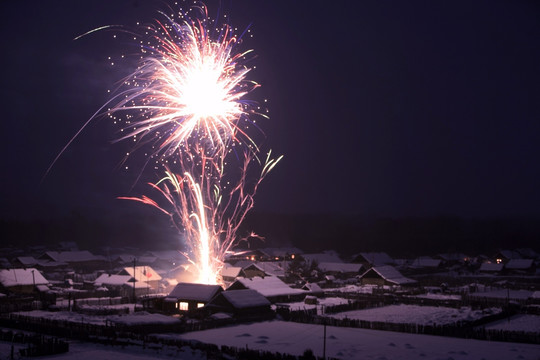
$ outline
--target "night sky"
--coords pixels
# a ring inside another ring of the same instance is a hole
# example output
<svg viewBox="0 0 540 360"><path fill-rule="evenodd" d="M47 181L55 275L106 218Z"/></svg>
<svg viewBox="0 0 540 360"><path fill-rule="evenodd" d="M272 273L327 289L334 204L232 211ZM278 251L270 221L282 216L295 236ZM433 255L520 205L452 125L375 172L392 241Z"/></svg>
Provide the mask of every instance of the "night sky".
<svg viewBox="0 0 540 360"><path fill-rule="evenodd" d="M447 215L469 218L504 217L540 217L540 4L533 1L245 1L221 1L221 10L229 14L230 23L241 30L250 27L254 35L241 45L241 50L254 49L257 56L249 65L256 67L249 76L263 86L248 96L257 101L267 100L271 119L259 122L266 135L264 146L285 157L259 188L255 210L261 212L292 214L336 214L399 217L425 217ZM59 151L106 100L115 83L134 69L135 63L111 66L108 57L136 51L132 45L112 40L112 32L98 32L75 41L75 37L100 26L114 24L134 26L137 21L150 23L164 6L162 1L95 0L89 1L1 1L2 81L2 185L2 219L54 218L75 212L107 217L130 216L140 205L114 199L118 196L138 195L146 189L135 181L141 167L134 163L127 172L119 166L130 143L111 144L119 131L106 119L92 122L67 150L40 184L41 178ZM211 16L219 11L218 1L207 2ZM148 181L162 175L149 172Z"/></svg>

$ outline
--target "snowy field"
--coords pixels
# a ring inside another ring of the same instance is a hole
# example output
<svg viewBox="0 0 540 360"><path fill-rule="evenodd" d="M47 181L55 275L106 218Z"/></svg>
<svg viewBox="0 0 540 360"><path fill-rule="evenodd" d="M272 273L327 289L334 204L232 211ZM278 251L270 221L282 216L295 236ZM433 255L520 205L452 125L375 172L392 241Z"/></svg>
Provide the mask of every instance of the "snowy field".
<svg viewBox="0 0 540 360"><path fill-rule="evenodd" d="M349 328L332 327L327 326L327 356L343 359L374 359L383 360L387 359L404 360L415 359L430 360L462 360L466 359L503 360L538 360L540 356L540 345L482 341L477 340L432 336ZM162 336L181 338L187 340L196 340L207 343L240 347L248 347L254 350L261 350L301 355L307 349L312 349L315 355L322 356L323 344L323 326L279 321L269 321L258 323L232 326L224 328L193 332L180 335L164 335Z"/></svg>
<svg viewBox="0 0 540 360"><path fill-rule="evenodd" d="M131 314L115 315L104 316L94 315L88 315L65 311L53 312L38 310L13 313L19 315L37 318L78 323L97 325L105 325L109 322L126 325L162 324L173 324L178 323L178 319L173 317L159 314L152 314L142 311L136 312Z"/></svg>
<svg viewBox="0 0 540 360"><path fill-rule="evenodd" d="M485 316L501 312L500 308L495 308L480 310L472 310L468 307L464 307L459 309L444 307L410 305L400 304L368 309L343 312L327 316L340 319L347 318L357 320L397 323L407 323L423 325L437 325L452 324L461 321L467 321L479 319Z"/></svg>
<svg viewBox="0 0 540 360"><path fill-rule="evenodd" d="M527 332L533 332L540 333L540 316L536 315L517 315L508 319L500 320L489 324L485 326L486 329L493 330L522 331ZM540 354L539 357L540 360Z"/></svg>
<svg viewBox="0 0 540 360"><path fill-rule="evenodd" d="M326 298L322 298L318 299L318 304L307 304L304 302L295 302L286 304L288 308L292 311L306 310L313 309L317 308L319 310L323 307L328 306L332 306L344 304L348 303L347 299L335 297L330 297Z"/></svg>
<svg viewBox="0 0 540 360"><path fill-rule="evenodd" d="M68 353L55 355L36 357L36 359L51 360L66 360L70 359L83 360L142 360L165 359L200 360L206 359L206 354L188 347L177 348L177 347L148 348L144 349L139 346L114 347L96 344L77 342L70 342L70 349ZM5 360L10 359L11 343L4 342L0 342L0 360ZM21 344L14 344L15 348L14 355L14 359L28 359L19 357L18 349L25 347Z"/></svg>

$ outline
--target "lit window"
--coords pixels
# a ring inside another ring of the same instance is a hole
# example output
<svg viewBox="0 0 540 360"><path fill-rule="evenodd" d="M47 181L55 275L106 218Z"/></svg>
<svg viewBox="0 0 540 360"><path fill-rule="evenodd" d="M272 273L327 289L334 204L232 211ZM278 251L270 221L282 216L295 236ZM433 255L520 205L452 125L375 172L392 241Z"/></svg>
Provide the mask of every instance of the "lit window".
<svg viewBox="0 0 540 360"><path fill-rule="evenodd" d="M183 311L187 311L188 309L188 303L186 302L180 302L179 305L179 310Z"/></svg>
<svg viewBox="0 0 540 360"><path fill-rule="evenodd" d="M205 307L203 306L206 304L202 303L197 303L197 308Z"/></svg>

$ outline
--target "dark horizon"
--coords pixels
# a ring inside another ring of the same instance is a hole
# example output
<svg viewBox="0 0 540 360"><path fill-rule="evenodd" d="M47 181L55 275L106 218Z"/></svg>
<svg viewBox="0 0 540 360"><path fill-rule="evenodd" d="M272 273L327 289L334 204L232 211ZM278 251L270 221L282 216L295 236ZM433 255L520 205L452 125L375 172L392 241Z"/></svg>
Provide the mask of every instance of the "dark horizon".
<svg viewBox="0 0 540 360"><path fill-rule="evenodd" d="M533 1L461 1L445 3L418 0L410 2L310 2L226 0L208 0L209 14L228 13L232 25L240 31L250 26L254 37L247 39L240 49L254 49L251 77L263 85L248 97L268 106L271 119L258 122L266 135L263 148L285 158L262 183L255 199L255 214L279 214L253 230L262 234L282 215L290 238L323 226L325 214L351 219L449 219L492 224L494 230L484 229L485 236L459 235L464 244L477 239L479 248L489 244L488 234L493 233L500 245L515 246L511 234L503 236L495 231L497 221L514 225L503 226L531 241L540 239L538 225L520 229L519 223L540 223L540 120L540 45L540 5ZM163 6L162 1L100 0L85 3L65 2L1 2L0 11L8 15L2 25L2 95L3 121L1 207L0 219L5 223L56 223L77 214L111 231L111 239L135 228L153 231L133 231L132 236L168 232L167 218L140 223L157 217L153 209L116 199L120 196L139 196L147 192L146 182L160 179L160 172L146 171L137 182L144 166L141 156L125 171L119 166L126 152L132 151L129 143L112 144L119 129L103 118L90 124L65 152L40 184L46 170L66 143L110 96L107 91L135 67L128 61L114 68L108 59L129 51L131 45L112 41L112 32L97 32L76 41L74 37L106 24L134 25L136 21L151 22ZM415 242L411 247L440 247L412 231L410 236L404 233L402 241ZM303 216L310 219L301 226L288 225ZM367 244L376 245L376 235L363 235ZM334 244L329 236L320 239L321 246ZM348 224L344 237L359 230ZM63 227L77 229L77 220ZM434 235L448 227L444 221Z"/></svg>
<svg viewBox="0 0 540 360"><path fill-rule="evenodd" d="M241 247L255 248L272 247L297 247L307 253L314 253L326 250L335 250L345 258L359 252L379 251L388 252L391 256L410 257L443 253L464 253L470 256L486 255L490 256L501 250L512 250L520 248L530 248L539 252L540 222L538 218L483 218L469 219L452 216L414 217L399 218L329 214L275 214L254 212L248 216L242 227L240 237L246 236L252 231L265 239L261 241L255 238L239 243ZM131 212L129 216L111 219L99 219L79 213L73 213L63 218L44 220L0 221L0 230L4 246L16 246L33 245L54 246L63 241L73 241L82 249L101 251L106 248L134 247L142 251L159 249L184 250L178 233L165 218L156 213Z"/></svg>

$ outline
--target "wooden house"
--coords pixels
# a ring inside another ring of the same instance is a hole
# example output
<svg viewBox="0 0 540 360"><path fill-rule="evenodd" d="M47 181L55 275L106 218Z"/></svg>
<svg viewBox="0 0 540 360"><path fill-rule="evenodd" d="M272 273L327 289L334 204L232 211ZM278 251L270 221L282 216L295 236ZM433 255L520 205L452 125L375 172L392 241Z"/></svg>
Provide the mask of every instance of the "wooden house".
<svg viewBox="0 0 540 360"><path fill-rule="evenodd" d="M392 286L397 285L401 286L406 285L410 285L416 283L416 281L412 279L407 278L401 274L398 270L391 266L382 266L378 267L373 267L361 275L361 281L362 285L377 285L381 286L388 285Z"/></svg>
<svg viewBox="0 0 540 360"><path fill-rule="evenodd" d="M223 291L222 287L218 285L213 285L189 283L178 283L169 295L164 299L164 310L174 312L185 312L198 309L203 307L207 304L218 294Z"/></svg>
<svg viewBox="0 0 540 360"><path fill-rule="evenodd" d="M217 311L232 314L235 318L243 320L257 321L273 318L275 313L271 310L271 304L269 300L258 292L250 289L243 289L241 290L229 290L218 293L210 302L208 306L212 308L212 311Z"/></svg>

